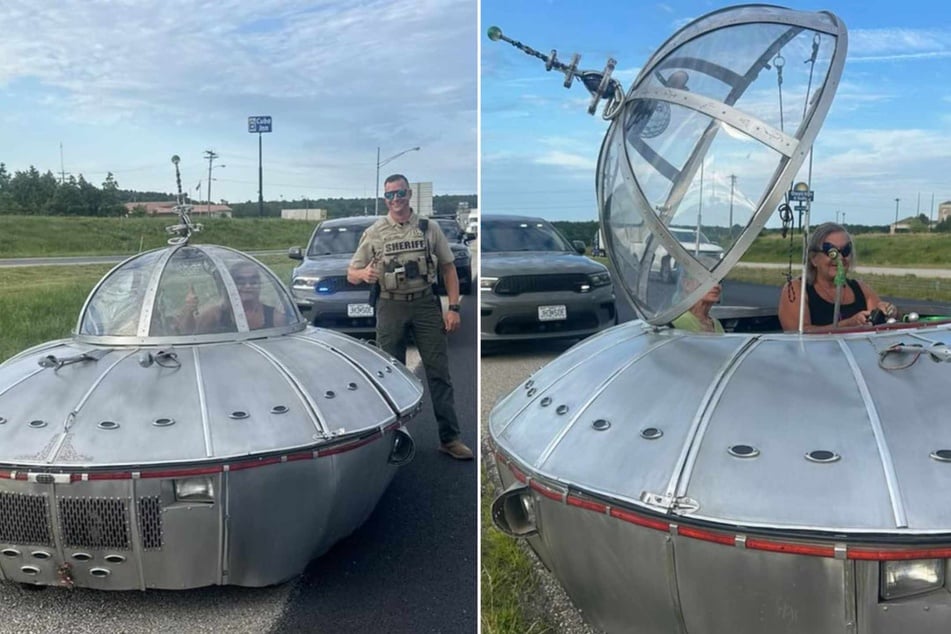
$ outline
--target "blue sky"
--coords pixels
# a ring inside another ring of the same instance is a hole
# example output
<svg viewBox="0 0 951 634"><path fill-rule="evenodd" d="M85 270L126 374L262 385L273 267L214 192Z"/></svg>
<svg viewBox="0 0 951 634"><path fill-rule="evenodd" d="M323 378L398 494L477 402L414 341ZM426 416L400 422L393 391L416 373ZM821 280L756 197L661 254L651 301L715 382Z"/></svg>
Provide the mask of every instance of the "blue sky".
<svg viewBox="0 0 951 634"><path fill-rule="evenodd" d="M700 0L656 2L484 0L481 5L481 171L483 212L527 213L557 220L597 220L594 170L607 122L586 112L589 95L577 82L569 91L562 87L562 74L546 73L542 62L502 42L492 42L484 35L489 25L499 25L507 36L545 53L557 48L559 60L567 62L575 52L582 54L580 68L601 71L608 56L619 61L614 75L627 89L652 52L685 23L727 4ZM918 213L931 214L933 194L935 217L939 203L951 199L951 9L945 3L910 0L899 3L829 1L825 4L779 3L799 10L830 10L847 24L849 35L848 57L835 101L815 145L812 185L816 196L812 214L813 223L844 217L848 223L885 224L894 221L896 197L901 218Z"/></svg>
<svg viewBox="0 0 951 634"><path fill-rule="evenodd" d="M471 194L477 192L477 5L470 0L254 0L186 1L4 0L0 5L0 159L12 173L35 165L41 172L80 174L99 187L110 170L122 188L171 192L176 188L170 156L180 155L183 187L193 191L201 180L201 197L207 196L208 163L204 150L217 152L211 198L240 202L258 199L258 135L247 132L248 115L272 115L274 132L263 135L264 199L374 196L378 146L383 160L408 148L421 146L381 168L381 178L391 170L404 172L413 180L433 182L435 194Z"/></svg>

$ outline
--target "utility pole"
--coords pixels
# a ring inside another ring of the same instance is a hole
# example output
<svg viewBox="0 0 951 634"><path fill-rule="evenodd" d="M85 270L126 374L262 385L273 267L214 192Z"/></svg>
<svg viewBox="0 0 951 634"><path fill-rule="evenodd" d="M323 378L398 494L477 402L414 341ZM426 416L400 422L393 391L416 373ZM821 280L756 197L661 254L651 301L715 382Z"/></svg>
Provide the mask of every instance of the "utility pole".
<svg viewBox="0 0 951 634"><path fill-rule="evenodd" d="M734 225L733 216L734 194L735 185L737 176L731 173L730 177L731 185L730 196L729 219L729 224L730 240L732 245L733 235L733 223Z"/></svg>
<svg viewBox="0 0 951 634"><path fill-rule="evenodd" d="M895 216L895 223L893 227L893 234L897 235L898 231L898 222L899 208L899 204L900 198L895 198L896 205Z"/></svg>
<svg viewBox="0 0 951 634"><path fill-rule="evenodd" d="M213 162L219 155L212 150L206 150L204 154L209 163L208 172L208 186L207 184L208 196L207 209L206 214L210 216L211 208L211 194L212 174Z"/></svg>
<svg viewBox="0 0 951 634"><path fill-rule="evenodd" d="M378 215L379 191L380 171L380 167L405 154L412 151L419 151L420 147L418 146L404 150L385 159L380 160L380 148L378 145L377 150L376 173L376 184L374 206L374 215Z"/></svg>

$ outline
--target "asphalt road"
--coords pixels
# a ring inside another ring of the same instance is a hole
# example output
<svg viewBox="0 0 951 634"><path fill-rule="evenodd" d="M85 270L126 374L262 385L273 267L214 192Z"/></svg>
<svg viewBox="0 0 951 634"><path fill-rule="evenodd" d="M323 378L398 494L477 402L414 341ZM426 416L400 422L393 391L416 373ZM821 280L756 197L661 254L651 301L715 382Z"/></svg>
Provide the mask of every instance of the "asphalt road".
<svg viewBox="0 0 951 634"><path fill-rule="evenodd" d="M438 435L428 396L424 412L410 428L418 450L412 463L401 469L368 521L351 536L311 564L295 588L284 613L271 632L396 633L476 633L478 624L477 593L478 582L477 511L478 470L476 460L460 462L438 452ZM463 442L476 450L478 421L476 295L463 298L462 331L450 335L450 363ZM414 371L423 379L422 369L417 366ZM408 357L411 369L419 363Z"/></svg>
<svg viewBox="0 0 951 634"><path fill-rule="evenodd" d="M382 632L405 633L475 633L478 621L477 602L477 486L478 470L476 461L459 462L437 452L438 436L428 396L422 413L408 425L418 450L412 463L400 469L367 522L309 566L300 578L279 586L259 589L218 587L181 591L115 592L50 588L33 591L12 583L0 583L0 633L43 632L78 633L122 632L128 634L167 632L257 634L266 632L353 633ZM450 360L463 442L477 448L477 304L470 295L462 301L462 330L450 336ZM411 350L406 362L421 377L423 372Z"/></svg>

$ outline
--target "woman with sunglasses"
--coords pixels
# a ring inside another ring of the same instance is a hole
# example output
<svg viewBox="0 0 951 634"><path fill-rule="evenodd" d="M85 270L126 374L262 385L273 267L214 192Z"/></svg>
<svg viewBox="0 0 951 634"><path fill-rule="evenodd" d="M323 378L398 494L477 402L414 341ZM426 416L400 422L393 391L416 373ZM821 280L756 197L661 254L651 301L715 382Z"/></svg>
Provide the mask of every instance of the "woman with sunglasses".
<svg viewBox="0 0 951 634"><path fill-rule="evenodd" d="M808 243L805 307L803 314L803 331L827 330L833 325L836 294L835 280L840 262L846 274L855 263L854 245L846 229L839 224L828 222L818 226L813 232ZM847 279L841 289L839 319L835 327L846 328L863 326L870 323L870 315L878 309L885 318L898 316L898 310L892 303L882 301L871 287L859 280ZM799 325L801 279L797 278L787 283L781 293L778 312L783 331L798 331Z"/></svg>

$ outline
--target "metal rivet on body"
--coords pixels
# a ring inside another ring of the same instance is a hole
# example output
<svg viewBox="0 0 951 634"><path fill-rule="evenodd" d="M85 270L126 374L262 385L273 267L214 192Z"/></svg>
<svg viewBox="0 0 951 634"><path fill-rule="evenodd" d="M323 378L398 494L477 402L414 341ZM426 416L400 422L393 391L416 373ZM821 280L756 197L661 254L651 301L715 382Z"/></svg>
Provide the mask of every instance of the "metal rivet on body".
<svg viewBox="0 0 951 634"><path fill-rule="evenodd" d="M937 461L944 462L951 462L951 450L947 449L940 449L932 452L930 455L931 458Z"/></svg>
<svg viewBox="0 0 951 634"><path fill-rule="evenodd" d="M821 463L829 463L838 461L841 457L841 456L832 451L826 450L814 450L809 452L805 455L806 459L812 462Z"/></svg>
<svg viewBox="0 0 951 634"><path fill-rule="evenodd" d="M733 456L740 458L754 458L760 455L760 451L756 448L745 444L738 444L728 447L728 453Z"/></svg>

